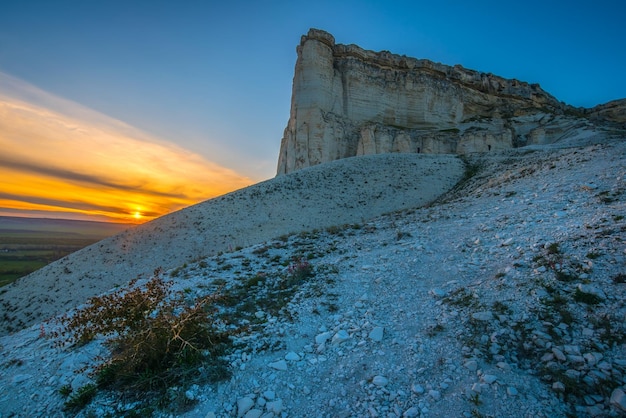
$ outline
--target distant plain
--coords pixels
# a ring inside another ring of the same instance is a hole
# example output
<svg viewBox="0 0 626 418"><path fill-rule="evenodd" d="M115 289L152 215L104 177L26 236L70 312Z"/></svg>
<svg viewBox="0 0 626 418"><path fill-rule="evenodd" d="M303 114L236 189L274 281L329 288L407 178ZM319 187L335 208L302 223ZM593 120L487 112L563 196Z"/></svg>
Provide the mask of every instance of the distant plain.
<svg viewBox="0 0 626 418"><path fill-rule="evenodd" d="M43 267L48 264L80 249L134 226L129 224L38 218L0 217L0 287L6 285Z"/></svg>

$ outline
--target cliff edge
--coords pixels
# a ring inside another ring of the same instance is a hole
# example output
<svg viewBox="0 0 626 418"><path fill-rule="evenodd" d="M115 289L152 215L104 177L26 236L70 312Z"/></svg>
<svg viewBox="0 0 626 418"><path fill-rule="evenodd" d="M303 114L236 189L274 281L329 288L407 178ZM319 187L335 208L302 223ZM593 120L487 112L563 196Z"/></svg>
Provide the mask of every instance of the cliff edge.
<svg viewBox="0 0 626 418"><path fill-rule="evenodd" d="M293 86L290 117L281 142L277 174L284 174L306 167L347 157L391 152L412 153L444 153L461 154L552 143L580 134L581 130L593 130L595 126L623 112L622 105L617 111L613 106L590 109L575 108L559 101L537 85L467 69L459 65L451 66L393 54L387 51L377 52L365 50L355 45L336 44L333 35L318 29L310 29L298 45Z"/></svg>

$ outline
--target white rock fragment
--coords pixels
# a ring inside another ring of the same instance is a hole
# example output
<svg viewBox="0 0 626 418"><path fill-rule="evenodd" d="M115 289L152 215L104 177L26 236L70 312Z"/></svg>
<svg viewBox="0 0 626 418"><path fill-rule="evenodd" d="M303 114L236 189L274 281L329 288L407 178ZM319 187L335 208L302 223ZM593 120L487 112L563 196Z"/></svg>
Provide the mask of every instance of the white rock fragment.
<svg viewBox="0 0 626 418"><path fill-rule="evenodd" d="M513 238L509 238L507 239L501 243L501 246L510 246L513 242Z"/></svg>
<svg viewBox="0 0 626 418"><path fill-rule="evenodd" d="M430 294L437 298L442 298L446 296L446 291L442 289L438 288L435 288L430 291Z"/></svg>
<svg viewBox="0 0 626 418"><path fill-rule="evenodd" d="M378 386L384 386L388 384L388 379L383 376L377 375L372 379L372 383Z"/></svg>
<svg viewBox="0 0 626 418"><path fill-rule="evenodd" d="M623 412L626 412L626 395L622 389L618 388L616 388L612 393L610 399L610 404L619 410Z"/></svg>
<svg viewBox="0 0 626 418"><path fill-rule="evenodd" d="M382 327L374 327L370 333L369 334L369 338L374 341L378 342L382 341L384 332L384 328Z"/></svg>
<svg viewBox="0 0 626 418"><path fill-rule="evenodd" d="M420 416L420 411L418 407L413 406L404 412L402 416L405 418L409 418L418 417Z"/></svg>
<svg viewBox="0 0 626 418"><path fill-rule="evenodd" d="M317 344L323 344L329 340L332 336L333 334L330 332L325 332L318 334L315 338L316 345Z"/></svg>
<svg viewBox="0 0 626 418"><path fill-rule="evenodd" d="M300 357L297 353L293 352L290 352L285 355L285 360L290 361L300 361L301 358Z"/></svg>
<svg viewBox="0 0 626 418"><path fill-rule="evenodd" d="M428 394L433 400L437 401L441 399L441 392L436 390L429 390Z"/></svg>
<svg viewBox="0 0 626 418"><path fill-rule="evenodd" d="M254 400L248 397L244 397L237 400L237 417L240 418L244 417L247 412L254 406Z"/></svg>
<svg viewBox="0 0 626 418"><path fill-rule="evenodd" d="M553 346L552 351L554 355L557 360L563 362L567 359L564 353L559 349Z"/></svg>
<svg viewBox="0 0 626 418"><path fill-rule="evenodd" d="M280 416L281 412L283 409L283 400L279 399L274 401L266 403L266 410L276 415L276 416Z"/></svg>
<svg viewBox="0 0 626 418"><path fill-rule="evenodd" d="M337 345L338 345L350 339L348 332L344 330L339 330L332 338L332 344Z"/></svg>
<svg viewBox="0 0 626 418"><path fill-rule="evenodd" d="M473 360L467 360L469 361L465 362L464 367L468 369L470 371L476 371L478 367L478 365L477 361Z"/></svg>
<svg viewBox="0 0 626 418"><path fill-rule="evenodd" d="M498 368L499 368L505 371L509 371L511 370L511 366L508 363L504 362L501 361L496 364Z"/></svg>
<svg viewBox="0 0 626 418"><path fill-rule="evenodd" d="M422 385L415 383L411 385L411 388L412 392L418 394L423 394L425 391L424 387Z"/></svg>
<svg viewBox="0 0 626 418"><path fill-rule="evenodd" d="M258 409L250 409L244 416L244 418L259 418L263 415L263 411Z"/></svg>
<svg viewBox="0 0 626 418"><path fill-rule="evenodd" d="M476 312L472 314L472 318L479 321L490 321L494 319L493 315L491 311L479 311L481 312Z"/></svg>
<svg viewBox="0 0 626 418"><path fill-rule="evenodd" d="M263 396L266 400L270 401L274 400L276 395L274 391L269 390L263 392Z"/></svg>
<svg viewBox="0 0 626 418"><path fill-rule="evenodd" d="M507 394L510 396L517 396L519 392L518 391L515 387L510 386L508 387L507 388Z"/></svg>
<svg viewBox="0 0 626 418"><path fill-rule="evenodd" d="M481 379L484 383L488 384L492 384L497 380L497 376L489 374L484 374Z"/></svg>
<svg viewBox="0 0 626 418"><path fill-rule="evenodd" d="M285 360L278 360L280 361L273 362L268 364L268 366L276 370L285 371L289 368L288 367L287 364Z"/></svg>

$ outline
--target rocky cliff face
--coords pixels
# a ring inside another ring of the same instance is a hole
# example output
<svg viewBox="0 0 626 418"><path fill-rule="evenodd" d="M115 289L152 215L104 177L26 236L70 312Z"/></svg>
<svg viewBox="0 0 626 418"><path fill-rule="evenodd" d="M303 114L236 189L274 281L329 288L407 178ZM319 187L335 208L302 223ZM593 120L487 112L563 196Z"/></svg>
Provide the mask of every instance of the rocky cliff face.
<svg viewBox="0 0 626 418"><path fill-rule="evenodd" d="M357 46L336 44L332 34L312 28L297 47L298 56L294 76L290 118L282 139L277 174L283 174L317 164L347 157L388 152L417 153L466 153L505 149L532 144L543 144L555 142L582 128L593 128L586 111L566 105L542 90L540 86L466 69L458 65L451 66L389 53L367 51ZM600 120L607 113L614 114L616 109L602 109L593 114Z"/></svg>

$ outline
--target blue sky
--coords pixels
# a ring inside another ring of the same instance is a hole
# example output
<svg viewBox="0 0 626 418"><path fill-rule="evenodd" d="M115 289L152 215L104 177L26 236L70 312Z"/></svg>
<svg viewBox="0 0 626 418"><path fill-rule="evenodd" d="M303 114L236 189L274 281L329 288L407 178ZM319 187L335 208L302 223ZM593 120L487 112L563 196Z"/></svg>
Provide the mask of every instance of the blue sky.
<svg viewBox="0 0 626 418"><path fill-rule="evenodd" d="M23 100L42 105L42 94L84 107L146 133L156 141L175 144L256 182L274 176L281 136L288 119L296 45L311 26L333 33L337 42L422 58L540 84L544 89L569 105L589 107L626 96L625 6L619 0L510 2L482 0L468 1L227 1L126 1L19 0L0 5L0 71L23 85L3 87Z"/></svg>

